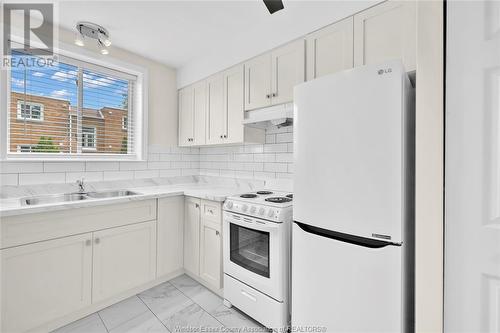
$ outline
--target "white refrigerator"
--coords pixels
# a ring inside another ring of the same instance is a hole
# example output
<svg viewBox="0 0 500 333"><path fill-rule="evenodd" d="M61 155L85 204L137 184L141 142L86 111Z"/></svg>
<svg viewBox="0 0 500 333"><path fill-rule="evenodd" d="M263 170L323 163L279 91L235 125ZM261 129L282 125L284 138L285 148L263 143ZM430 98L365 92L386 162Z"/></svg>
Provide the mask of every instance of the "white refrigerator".
<svg viewBox="0 0 500 333"><path fill-rule="evenodd" d="M393 61L378 65L361 67L337 73L298 85L294 91L294 216L292 243L292 325L294 329L313 327L326 328L326 332L411 332L413 328L413 305L414 165L414 90L400 61Z"/></svg>

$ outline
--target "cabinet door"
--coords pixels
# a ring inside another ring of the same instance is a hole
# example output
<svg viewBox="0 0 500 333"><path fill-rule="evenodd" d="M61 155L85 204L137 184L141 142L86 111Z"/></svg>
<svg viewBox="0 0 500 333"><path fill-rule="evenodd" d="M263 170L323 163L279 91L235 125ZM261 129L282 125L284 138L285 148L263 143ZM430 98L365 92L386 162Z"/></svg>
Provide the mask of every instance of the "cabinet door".
<svg viewBox="0 0 500 333"><path fill-rule="evenodd" d="M185 208L184 231L184 268L191 273L197 276L199 275L199 252L200 230L200 199L189 197L185 197Z"/></svg>
<svg viewBox="0 0 500 333"><path fill-rule="evenodd" d="M219 223L202 218L200 240L200 277L211 285L217 289L221 289L222 263L222 252L221 248L222 244L220 221Z"/></svg>
<svg viewBox="0 0 500 333"><path fill-rule="evenodd" d="M295 41L273 51L272 54L272 105L293 101L293 90L294 86L305 81L305 42L302 38L301 40Z"/></svg>
<svg viewBox="0 0 500 333"><path fill-rule="evenodd" d="M416 69L416 1L388 1L364 11L354 16L354 65L358 66L381 63L387 60L401 59L407 71L412 71Z"/></svg>
<svg viewBox="0 0 500 333"><path fill-rule="evenodd" d="M176 197L171 197L158 199L157 251L157 276L167 275L183 268L183 243L184 211L184 196L178 196Z"/></svg>
<svg viewBox="0 0 500 333"><path fill-rule="evenodd" d="M180 90L178 94L179 110L179 146L188 146L192 145L192 140L194 137L194 91L192 87L187 87Z"/></svg>
<svg viewBox="0 0 500 333"><path fill-rule="evenodd" d="M93 302L97 302L127 290L148 282L154 279L156 274L156 221L151 221L142 223L136 224L94 232L93 239L94 244L93 251L93 286L92 290Z"/></svg>
<svg viewBox="0 0 500 333"><path fill-rule="evenodd" d="M207 144L213 144L222 143L225 134L224 99L224 81L222 73L220 73L207 79L207 106L208 104L207 113L208 118L207 125Z"/></svg>
<svg viewBox="0 0 500 333"><path fill-rule="evenodd" d="M244 141L244 126L242 122L244 118L244 69L243 65L240 65L228 70L223 73L224 83L224 111L225 139L225 143L240 143Z"/></svg>
<svg viewBox="0 0 500 333"><path fill-rule="evenodd" d="M1 261L1 316L2 320L1 332L23 332L78 310L91 304L92 245L91 240L91 233L52 240L6 249L0 251Z"/></svg>
<svg viewBox="0 0 500 333"><path fill-rule="evenodd" d="M353 16L324 28L307 36L306 40L307 60L307 80L311 80L319 77L353 67Z"/></svg>
<svg viewBox="0 0 500 333"><path fill-rule="evenodd" d="M205 144L206 140L206 116L207 104L206 91L206 81L201 82L197 83L193 86L194 93L194 136L192 142L193 145L201 145Z"/></svg>
<svg viewBox="0 0 500 333"><path fill-rule="evenodd" d="M245 63L245 110L250 110L271 105L271 54L268 53L257 57Z"/></svg>

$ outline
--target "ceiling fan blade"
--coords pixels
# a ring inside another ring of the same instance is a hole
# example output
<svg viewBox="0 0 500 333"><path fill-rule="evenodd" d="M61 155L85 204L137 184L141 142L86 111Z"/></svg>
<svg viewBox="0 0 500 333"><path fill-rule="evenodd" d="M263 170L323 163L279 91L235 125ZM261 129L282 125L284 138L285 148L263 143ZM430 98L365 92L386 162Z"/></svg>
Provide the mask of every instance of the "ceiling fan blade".
<svg viewBox="0 0 500 333"><path fill-rule="evenodd" d="M280 0L263 0L266 6L270 13L271 14L275 13L275 12L285 8L284 7L283 2Z"/></svg>

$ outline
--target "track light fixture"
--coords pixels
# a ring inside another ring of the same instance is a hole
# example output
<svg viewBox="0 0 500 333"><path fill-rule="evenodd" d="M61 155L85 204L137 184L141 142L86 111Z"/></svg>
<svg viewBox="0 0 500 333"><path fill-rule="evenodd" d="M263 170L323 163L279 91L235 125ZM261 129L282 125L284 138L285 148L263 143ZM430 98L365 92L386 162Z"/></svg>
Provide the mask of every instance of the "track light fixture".
<svg viewBox="0 0 500 333"><path fill-rule="evenodd" d="M111 44L110 36L108 31L103 27L99 25L89 22L78 22L76 25L76 29L77 31L75 39L75 44L79 46L85 46L85 39L95 39L99 48L101 54L105 55L109 54L109 50L107 49Z"/></svg>

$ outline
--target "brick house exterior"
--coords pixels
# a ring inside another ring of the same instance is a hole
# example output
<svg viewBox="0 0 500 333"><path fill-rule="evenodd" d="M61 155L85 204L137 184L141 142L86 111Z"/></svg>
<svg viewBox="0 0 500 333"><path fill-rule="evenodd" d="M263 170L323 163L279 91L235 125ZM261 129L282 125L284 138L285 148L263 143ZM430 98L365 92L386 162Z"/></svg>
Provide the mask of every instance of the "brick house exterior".
<svg viewBox="0 0 500 333"><path fill-rule="evenodd" d="M25 152L39 147L41 137L49 138L52 143L51 147L55 147L59 152L68 153L78 153L77 113L68 100L32 95L28 95L12 92L10 103L10 143L9 152ZM82 113L82 124L81 153L126 153L127 129L123 121L128 115L128 111L122 109L105 107L98 110L94 109L84 109ZM41 112L33 119L23 119L22 107L28 108L34 106Z"/></svg>

